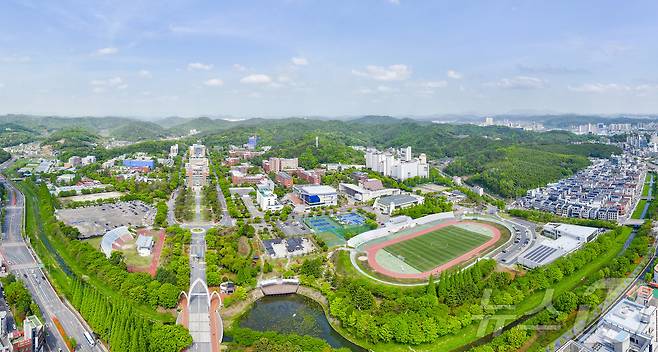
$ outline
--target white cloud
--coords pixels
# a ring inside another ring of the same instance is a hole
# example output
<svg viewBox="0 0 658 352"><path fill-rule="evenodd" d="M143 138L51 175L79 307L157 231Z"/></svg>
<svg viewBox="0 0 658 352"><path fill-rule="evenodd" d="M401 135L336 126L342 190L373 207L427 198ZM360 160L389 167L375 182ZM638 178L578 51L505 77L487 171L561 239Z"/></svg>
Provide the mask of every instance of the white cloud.
<svg viewBox="0 0 658 352"><path fill-rule="evenodd" d="M115 47L107 47L99 49L94 53L98 56L102 56L111 55L117 54L119 51L119 49Z"/></svg>
<svg viewBox="0 0 658 352"><path fill-rule="evenodd" d="M268 75L262 74L253 74L243 77L240 81L241 83L248 84L267 84L272 82L272 80Z"/></svg>
<svg viewBox="0 0 658 352"><path fill-rule="evenodd" d="M356 92L357 94L361 94L365 95L374 93L374 91L372 89L368 88L359 88L361 89L357 89Z"/></svg>
<svg viewBox="0 0 658 352"><path fill-rule="evenodd" d="M106 79L100 79L92 80L89 84L96 86L117 86L124 82L123 81L121 77L114 77Z"/></svg>
<svg viewBox="0 0 658 352"><path fill-rule="evenodd" d="M127 88L128 86L121 77L113 77L106 79L97 79L90 81L90 85L94 87L92 91L95 93L99 93L103 92L108 88L115 88L121 90Z"/></svg>
<svg viewBox="0 0 658 352"><path fill-rule="evenodd" d="M291 60L291 61L294 65L301 66L305 66L309 64L308 60L306 58L302 57L293 57Z"/></svg>
<svg viewBox="0 0 658 352"><path fill-rule="evenodd" d="M281 75L277 77L277 80L282 83L288 83L292 81L292 80L289 76L283 75Z"/></svg>
<svg viewBox="0 0 658 352"><path fill-rule="evenodd" d="M393 81L404 80L408 78L411 74L411 69L407 65L401 64L395 64L387 67L382 66L370 65L366 66L365 71L353 70L352 71L353 74L358 76L367 77L375 80L386 81Z"/></svg>
<svg viewBox="0 0 658 352"><path fill-rule="evenodd" d="M151 72L143 69L138 72L138 76L144 78L151 78L152 76Z"/></svg>
<svg viewBox="0 0 658 352"><path fill-rule="evenodd" d="M546 82L539 78L527 76L517 76L512 78L505 78L501 79L495 83L495 86L505 89L536 89L545 88Z"/></svg>
<svg viewBox="0 0 658 352"><path fill-rule="evenodd" d="M203 70L207 71L212 69L214 65L210 64L206 64L198 62L192 62L194 63L190 63L187 65L187 69L191 71L192 70Z"/></svg>
<svg viewBox="0 0 658 352"><path fill-rule="evenodd" d="M222 79L218 78L213 78L205 81L204 83L206 86L215 87L222 86L224 83Z"/></svg>
<svg viewBox="0 0 658 352"><path fill-rule="evenodd" d="M385 93L397 92L398 90L398 89L393 87L382 85L381 85L377 87L377 91Z"/></svg>
<svg viewBox="0 0 658 352"><path fill-rule="evenodd" d="M428 81L421 84L422 87L427 88L443 88L447 86L448 85L447 81L443 80L439 81Z"/></svg>
<svg viewBox="0 0 658 352"><path fill-rule="evenodd" d="M239 72L243 72L247 70L248 69L244 66L240 64L233 64L232 66L234 70L238 71Z"/></svg>
<svg viewBox="0 0 658 352"><path fill-rule="evenodd" d="M568 89L575 92L594 93L626 92L646 93L651 91L658 90L658 85L654 84L642 84L633 86L629 85L613 83L587 83L577 86L568 86Z"/></svg>
<svg viewBox="0 0 658 352"><path fill-rule="evenodd" d="M613 83L588 83L578 86L569 86L568 89L575 92L596 93L604 93L618 91L630 91L632 88L626 85L619 84Z"/></svg>
<svg viewBox="0 0 658 352"><path fill-rule="evenodd" d="M31 61L31 57L27 56L22 56L10 55L12 56L0 57L0 62L5 63L24 63L29 62Z"/></svg>
<svg viewBox="0 0 658 352"><path fill-rule="evenodd" d="M448 70L446 73L447 76L452 79L462 79L463 77L463 76L460 72L453 70Z"/></svg>

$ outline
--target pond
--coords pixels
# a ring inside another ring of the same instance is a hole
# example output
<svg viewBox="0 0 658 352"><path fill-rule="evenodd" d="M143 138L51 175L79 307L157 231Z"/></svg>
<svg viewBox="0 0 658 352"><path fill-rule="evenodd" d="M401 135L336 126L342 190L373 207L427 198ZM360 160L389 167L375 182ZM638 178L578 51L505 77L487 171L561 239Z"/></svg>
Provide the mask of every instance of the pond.
<svg viewBox="0 0 658 352"><path fill-rule="evenodd" d="M307 335L323 339L330 345L335 348L347 347L353 351L366 351L366 350L350 342L333 329L329 323L320 304L305 296L293 294L281 296L266 296L255 302L251 310L246 313L240 320L239 326L259 331L274 331L286 334L293 333L300 335Z"/></svg>

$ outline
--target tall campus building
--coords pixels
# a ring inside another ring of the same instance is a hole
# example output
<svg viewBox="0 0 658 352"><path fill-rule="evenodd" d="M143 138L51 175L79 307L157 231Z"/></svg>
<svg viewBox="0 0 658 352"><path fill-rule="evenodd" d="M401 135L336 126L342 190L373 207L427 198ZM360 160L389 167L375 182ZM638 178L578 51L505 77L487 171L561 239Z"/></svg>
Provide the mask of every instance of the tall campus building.
<svg viewBox="0 0 658 352"><path fill-rule="evenodd" d="M429 177L429 165L428 165L426 156L423 152L416 158L412 157L411 147L399 150L390 150L382 152L374 148L367 148L365 155L366 163L366 167L382 174L402 181L414 177Z"/></svg>
<svg viewBox="0 0 658 352"><path fill-rule="evenodd" d="M186 172L186 183L188 187L202 187L206 185L209 174L209 163L206 154L206 149L204 145L194 144L189 147L189 159L185 166Z"/></svg>

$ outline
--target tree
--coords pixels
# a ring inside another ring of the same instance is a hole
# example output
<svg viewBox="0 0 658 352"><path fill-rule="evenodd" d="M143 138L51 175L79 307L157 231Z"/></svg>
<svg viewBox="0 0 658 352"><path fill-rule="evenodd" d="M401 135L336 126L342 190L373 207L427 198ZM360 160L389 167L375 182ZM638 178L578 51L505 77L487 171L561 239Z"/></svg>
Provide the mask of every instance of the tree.
<svg viewBox="0 0 658 352"><path fill-rule="evenodd" d="M161 306L169 308L172 308L176 306L178 302L178 297L181 291L175 286L170 283L165 283L160 286L158 293L158 301Z"/></svg>
<svg viewBox="0 0 658 352"><path fill-rule="evenodd" d="M576 294L572 292L568 291L563 293L556 297L553 301L553 306L559 311L568 313L572 311L577 308L578 302L578 298Z"/></svg>

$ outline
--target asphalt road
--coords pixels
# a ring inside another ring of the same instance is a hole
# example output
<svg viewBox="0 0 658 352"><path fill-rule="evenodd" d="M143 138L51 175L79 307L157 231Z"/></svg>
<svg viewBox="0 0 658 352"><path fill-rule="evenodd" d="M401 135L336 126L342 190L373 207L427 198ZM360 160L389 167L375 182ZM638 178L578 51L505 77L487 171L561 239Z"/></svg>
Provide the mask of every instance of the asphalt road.
<svg viewBox="0 0 658 352"><path fill-rule="evenodd" d="M220 206L222 210L222 216L220 221L220 225L230 227L235 225L235 221L230 215L228 209L226 200L219 184L219 178L216 172L214 172L214 176L216 181L216 187L217 195Z"/></svg>
<svg viewBox="0 0 658 352"><path fill-rule="evenodd" d="M532 246L537 236L535 232L535 224L521 219L514 218L513 220L502 218L499 219L513 227L511 228L515 228L519 231L512 231L511 236L511 243L504 249L505 253L501 253L496 256L495 259L504 264L509 265L513 265L517 260L520 255Z"/></svg>
<svg viewBox="0 0 658 352"><path fill-rule="evenodd" d="M6 231L3 235L1 251L9 267L9 271L24 283L41 310L46 328L46 342L45 351L67 350L64 340L57 330L53 322L53 317L57 317L66 333L77 341L79 346L78 351L103 351L98 344L92 348L84 337L85 328L75 315L62 301L46 278L35 257L25 242L21 234L25 201L23 194L4 178L0 175L0 182L4 184L11 196L10 201L6 209ZM4 170L11 162L0 165L0 170Z"/></svg>

